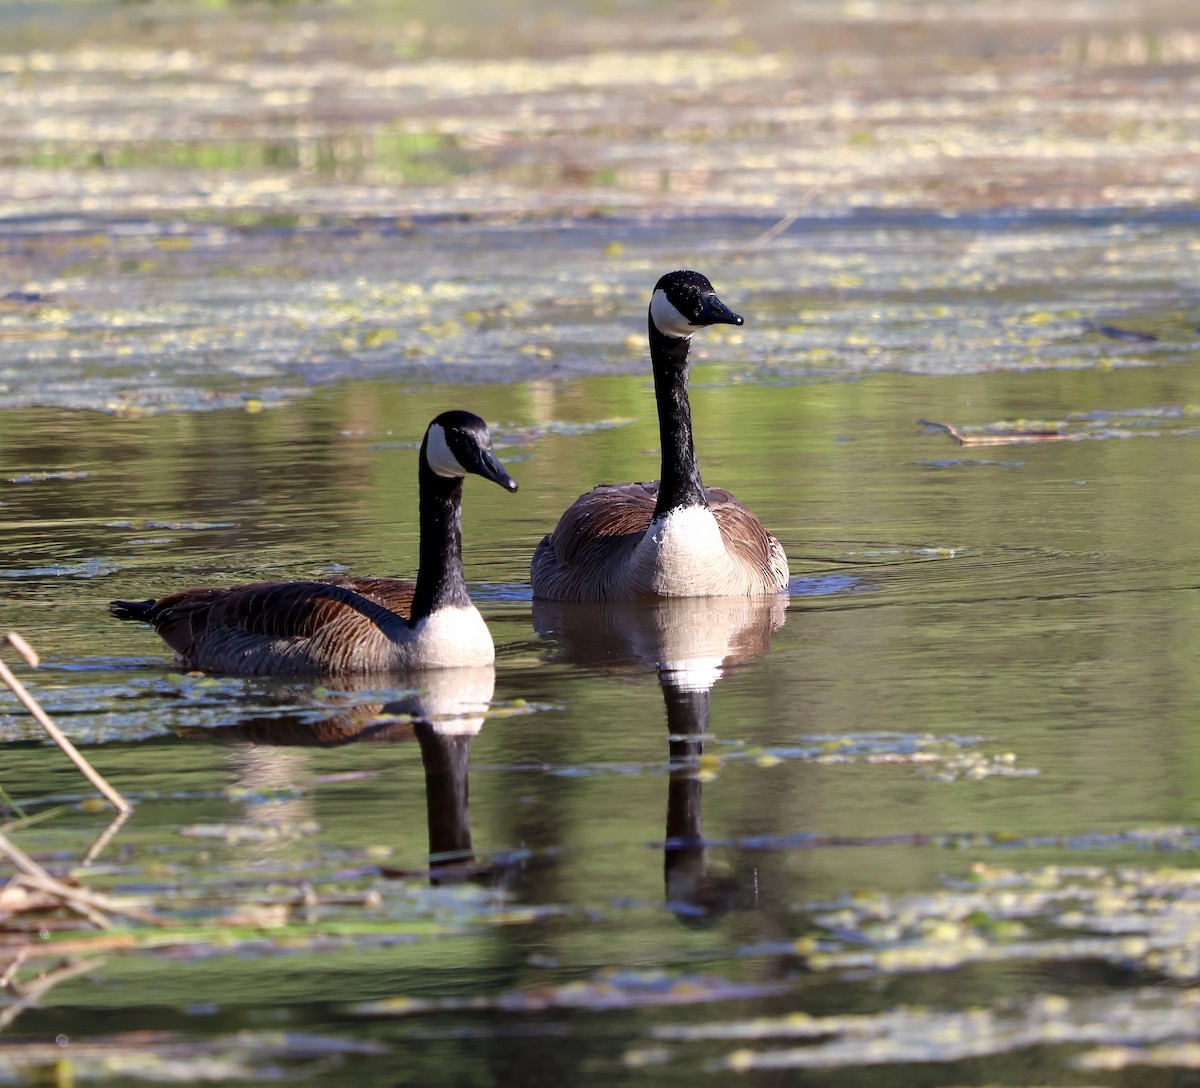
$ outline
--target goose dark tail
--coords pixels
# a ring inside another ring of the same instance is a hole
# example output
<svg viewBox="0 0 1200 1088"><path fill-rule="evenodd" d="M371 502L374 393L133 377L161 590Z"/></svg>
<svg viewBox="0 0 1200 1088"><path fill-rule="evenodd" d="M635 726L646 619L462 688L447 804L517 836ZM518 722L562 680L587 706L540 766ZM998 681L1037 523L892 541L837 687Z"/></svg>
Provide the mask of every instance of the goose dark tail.
<svg viewBox="0 0 1200 1088"><path fill-rule="evenodd" d="M109 612L113 617L124 620L131 620L145 622L151 622L151 615L156 602L155 598L143 601L131 601L117 600L109 603Z"/></svg>

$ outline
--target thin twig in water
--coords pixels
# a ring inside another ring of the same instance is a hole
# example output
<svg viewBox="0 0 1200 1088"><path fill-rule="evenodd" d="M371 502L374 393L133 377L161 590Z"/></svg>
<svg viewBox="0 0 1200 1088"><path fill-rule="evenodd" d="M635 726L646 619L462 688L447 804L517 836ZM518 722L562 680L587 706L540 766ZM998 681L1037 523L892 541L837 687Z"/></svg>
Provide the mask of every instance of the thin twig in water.
<svg viewBox="0 0 1200 1088"><path fill-rule="evenodd" d="M130 816L130 812L126 810L119 812L87 851L81 861L81 866L89 866L104 849Z"/></svg>
<svg viewBox="0 0 1200 1088"><path fill-rule="evenodd" d="M20 819L10 821L0 825L0 833L10 833L14 831L27 828L54 818L67 810L72 806L64 805L57 805L24 817Z"/></svg>
<svg viewBox="0 0 1200 1088"><path fill-rule="evenodd" d="M28 957L31 951L28 946L18 949L12 960L5 968L2 974L0 974L0 988L7 988L18 970Z"/></svg>
<svg viewBox="0 0 1200 1088"><path fill-rule="evenodd" d="M62 883L55 878L38 863L5 837L0 834L0 851L24 876L25 881L56 896L64 905L82 915L99 928L109 929L114 925L107 917L94 907L87 892Z"/></svg>
<svg viewBox="0 0 1200 1088"><path fill-rule="evenodd" d="M0 1030L4 1030L26 1009L37 1004L50 989L62 982L88 972L104 963L102 956L67 963L57 969L40 975L30 982L18 984L13 976L19 961L5 974L4 989L14 993L16 999L13 1003L0 1011Z"/></svg>
<svg viewBox="0 0 1200 1088"><path fill-rule="evenodd" d="M113 924L106 915L117 915L156 925L168 925L168 920L142 907L83 888L68 885L57 879L32 858L4 836L0 834L0 853L6 856L23 875L20 879L63 900L65 905L83 915L101 928L111 928Z"/></svg>
<svg viewBox="0 0 1200 1088"><path fill-rule="evenodd" d="M794 209L786 214L774 224L752 240L742 248L741 252L749 251L763 246L786 231L799 217L801 211Z"/></svg>
<svg viewBox="0 0 1200 1088"><path fill-rule="evenodd" d="M23 810L10 796L1 784L0 786L0 802L9 808L19 819L23 820L26 818L26 814Z"/></svg>
<svg viewBox="0 0 1200 1088"><path fill-rule="evenodd" d="M51 738L75 765L114 807L123 812L132 812L132 805L119 793L96 771L5 664L0 659L0 678L45 730ZM16 649L30 666L36 668L38 664L38 655L18 633L10 631L5 637L5 641Z"/></svg>
<svg viewBox="0 0 1200 1088"><path fill-rule="evenodd" d="M731 257L736 260L741 258L772 241L788 230L802 214L802 210L819 190L814 184L797 194L796 205L772 225L745 244L732 252Z"/></svg>
<svg viewBox="0 0 1200 1088"><path fill-rule="evenodd" d="M1013 430L995 431L983 434L966 434L954 425L922 418L917 421L919 425L944 431L952 437L959 445L968 446L1000 445L1030 442L1067 440L1074 436L1064 434L1057 430Z"/></svg>

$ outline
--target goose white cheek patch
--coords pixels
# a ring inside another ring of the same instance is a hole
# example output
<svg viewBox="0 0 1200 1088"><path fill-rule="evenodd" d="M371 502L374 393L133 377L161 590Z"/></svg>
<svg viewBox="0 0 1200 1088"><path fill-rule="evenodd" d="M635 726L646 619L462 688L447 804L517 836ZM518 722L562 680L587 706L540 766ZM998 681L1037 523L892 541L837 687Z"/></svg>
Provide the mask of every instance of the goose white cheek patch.
<svg viewBox="0 0 1200 1088"><path fill-rule="evenodd" d="M449 448L443 428L436 424L429 427L426 448L426 460L430 468L438 475L444 477L464 477L467 473Z"/></svg>
<svg viewBox="0 0 1200 1088"><path fill-rule="evenodd" d="M654 291L650 306L651 318L659 331L669 336L680 338L690 337L698 328L691 324L670 301L662 289Z"/></svg>

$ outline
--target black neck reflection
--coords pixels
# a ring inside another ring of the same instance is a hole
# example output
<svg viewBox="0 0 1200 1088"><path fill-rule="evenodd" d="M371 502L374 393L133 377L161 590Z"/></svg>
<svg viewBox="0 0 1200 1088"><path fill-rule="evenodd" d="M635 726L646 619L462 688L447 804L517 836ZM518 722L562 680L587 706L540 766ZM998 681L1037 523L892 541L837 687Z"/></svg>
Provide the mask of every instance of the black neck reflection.
<svg viewBox="0 0 1200 1088"><path fill-rule="evenodd" d="M674 687L660 674L667 713L669 758L669 771L664 856L664 883L667 906L680 917L695 921L711 918L720 904L708 902L708 861L703 830L702 803L703 785L699 773L712 702L712 689L690 690Z"/></svg>
<svg viewBox="0 0 1200 1088"><path fill-rule="evenodd" d="M473 850L469 811L469 763L472 735L447 735L424 721L415 723L416 738L420 746L425 776L430 864L430 884L456 883L480 876Z"/></svg>

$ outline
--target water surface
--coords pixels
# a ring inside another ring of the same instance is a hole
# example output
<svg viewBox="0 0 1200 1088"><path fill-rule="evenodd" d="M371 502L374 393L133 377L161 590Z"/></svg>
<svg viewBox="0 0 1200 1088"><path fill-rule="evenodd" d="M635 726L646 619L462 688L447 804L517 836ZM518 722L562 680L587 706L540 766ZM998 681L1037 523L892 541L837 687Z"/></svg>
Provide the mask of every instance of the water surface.
<svg viewBox="0 0 1200 1088"><path fill-rule="evenodd" d="M9 412L5 459L58 471L44 452L69 431L75 477L6 485L11 614L48 659L34 685L50 710L138 806L90 878L150 896L276 897L307 882L323 893L378 891L377 932L338 937L336 918L364 907L318 910L310 937L184 957L117 955L86 979L65 983L17 1022L21 1038L86 1034L76 1010L105 1007L104 1033L160 1026L196 1039L263 1024L385 1044L379 1077L414 1037L461 1075L514 1076L535 1031L547 1078L629 1081L644 1049L658 1056L647 1081L692 1074L729 1049L704 1041L661 1048L657 1027L787 1012L871 1012L914 1001L950 1011L1033 990L1111 1000L1162 977L1158 966L1110 951L1104 976L1079 975L1096 953L1045 947L1010 953L979 919L1002 915L1012 893L984 892L973 923L997 961L929 975L919 961L902 973L873 958L892 942L970 962L974 957L940 918L947 884L978 882L981 866L1156 866L1186 862L1197 816L1190 788L1197 591L1188 481L1194 481L1193 436L1167 433L976 450L921 431L915 418L1036 396L1042 377L867 378L855 383L765 385L718 367L697 370L695 404L705 473L752 500L792 556L796 592L783 612L638 610L603 621L529 602L526 565L533 540L587 478L642 477L655 438L644 377L582 378L540 393L521 383L463 387L346 383L276 410L123 419L42 409ZM107 619L104 602L194 583L353 571L410 573L414 554L415 438L436 408L463 402L486 414L523 489L516 497L468 484L464 545L470 582L500 646L491 714L476 732L422 743L412 724L380 727L378 714L404 691L341 691L338 686L178 675L149 631ZM80 784L24 719L7 717L6 789L31 811L80 797ZM53 860L81 852L107 818L77 809L20 833L25 847ZM818 918L867 895L932 917L888 938ZM1106 373L1109 402L1157 404L1171 369ZM1067 404L1093 404L1096 373L1053 374ZM868 957L855 971L805 967L816 944ZM1040 923L1078 940L1094 932L1095 917L1066 924L1044 903ZM403 997L434 1003L416 1019L360 1003ZM431 846L463 883L429 882ZM545 415L564 424L630 419L608 429L538 428ZM464 1033L478 1042L465 1050L435 1040ZM647 1002L651 1011L577 1012ZM1062 1069L1066 1054L1050 1048L1047 1069ZM744 1000L720 1001L729 987L748 987Z"/></svg>

